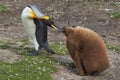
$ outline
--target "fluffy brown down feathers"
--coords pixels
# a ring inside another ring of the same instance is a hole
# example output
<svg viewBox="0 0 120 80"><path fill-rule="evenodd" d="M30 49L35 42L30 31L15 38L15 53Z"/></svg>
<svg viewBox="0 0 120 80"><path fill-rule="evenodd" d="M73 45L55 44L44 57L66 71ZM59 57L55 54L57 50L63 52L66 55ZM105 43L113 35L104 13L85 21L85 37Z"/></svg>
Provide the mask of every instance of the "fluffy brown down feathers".
<svg viewBox="0 0 120 80"><path fill-rule="evenodd" d="M70 27L67 27L63 28L63 31L66 37L66 45L70 55L72 58L74 62L76 67L79 74L80 75L92 75L90 74L101 72L105 70L109 67L109 61L107 53L107 50L103 40L101 38L97 33L87 28L79 27L74 28Z"/></svg>

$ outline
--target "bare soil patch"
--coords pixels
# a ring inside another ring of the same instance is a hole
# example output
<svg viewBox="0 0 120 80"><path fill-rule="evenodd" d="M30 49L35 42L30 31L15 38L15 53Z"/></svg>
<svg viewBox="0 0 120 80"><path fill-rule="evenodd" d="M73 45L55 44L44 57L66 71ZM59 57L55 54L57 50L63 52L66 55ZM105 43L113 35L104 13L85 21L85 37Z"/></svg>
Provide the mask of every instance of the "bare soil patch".
<svg viewBox="0 0 120 80"><path fill-rule="evenodd" d="M5 61L11 63L16 62L21 58L23 58L19 55L18 55L15 53L9 50L1 50L0 48L0 60Z"/></svg>

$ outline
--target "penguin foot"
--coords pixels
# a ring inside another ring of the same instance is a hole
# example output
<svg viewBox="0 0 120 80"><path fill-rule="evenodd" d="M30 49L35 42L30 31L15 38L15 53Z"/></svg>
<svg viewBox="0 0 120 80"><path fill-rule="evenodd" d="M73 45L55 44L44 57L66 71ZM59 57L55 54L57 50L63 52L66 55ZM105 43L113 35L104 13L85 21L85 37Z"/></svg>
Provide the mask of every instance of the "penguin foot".
<svg viewBox="0 0 120 80"><path fill-rule="evenodd" d="M30 56L39 55L39 51L35 51L33 52L32 52L28 55Z"/></svg>
<svg viewBox="0 0 120 80"><path fill-rule="evenodd" d="M54 54L56 53L52 50L48 51L49 54Z"/></svg>
<svg viewBox="0 0 120 80"><path fill-rule="evenodd" d="M44 49L50 54L55 54L55 53L49 46L47 41L43 46Z"/></svg>

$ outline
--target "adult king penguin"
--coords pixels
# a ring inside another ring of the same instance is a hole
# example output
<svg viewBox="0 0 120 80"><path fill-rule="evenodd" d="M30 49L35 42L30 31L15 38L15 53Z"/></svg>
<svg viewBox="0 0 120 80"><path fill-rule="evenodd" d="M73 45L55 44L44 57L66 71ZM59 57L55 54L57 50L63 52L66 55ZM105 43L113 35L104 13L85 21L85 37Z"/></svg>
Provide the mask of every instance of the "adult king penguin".
<svg viewBox="0 0 120 80"><path fill-rule="evenodd" d="M39 49L40 51L42 47L43 48L49 53L54 54L55 52L49 47L47 39L47 26L49 26L57 30L58 29L55 25L53 21L48 17L50 16L45 16L45 15L41 13L35 5L29 5L23 9L21 17L23 25L27 35L28 35L29 40L34 44L35 48L36 51L31 53L30 55L35 55L39 54Z"/></svg>

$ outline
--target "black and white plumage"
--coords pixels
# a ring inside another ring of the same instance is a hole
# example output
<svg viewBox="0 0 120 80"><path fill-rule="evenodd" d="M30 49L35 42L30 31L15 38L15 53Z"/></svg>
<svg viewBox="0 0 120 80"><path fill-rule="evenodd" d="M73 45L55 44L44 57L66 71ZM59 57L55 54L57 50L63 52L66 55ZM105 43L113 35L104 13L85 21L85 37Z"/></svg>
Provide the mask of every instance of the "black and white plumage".
<svg viewBox="0 0 120 80"><path fill-rule="evenodd" d="M55 25L53 21L48 17L50 16L46 16L39 11L35 5L30 5L28 6L23 9L21 17L24 28L27 34L30 41L34 44L36 52L30 54L30 55L34 55L39 53L39 49L40 51L42 47L43 48L49 53L54 54L55 52L51 49L49 47L47 39L47 26L49 26L57 30L59 29L55 26Z"/></svg>

